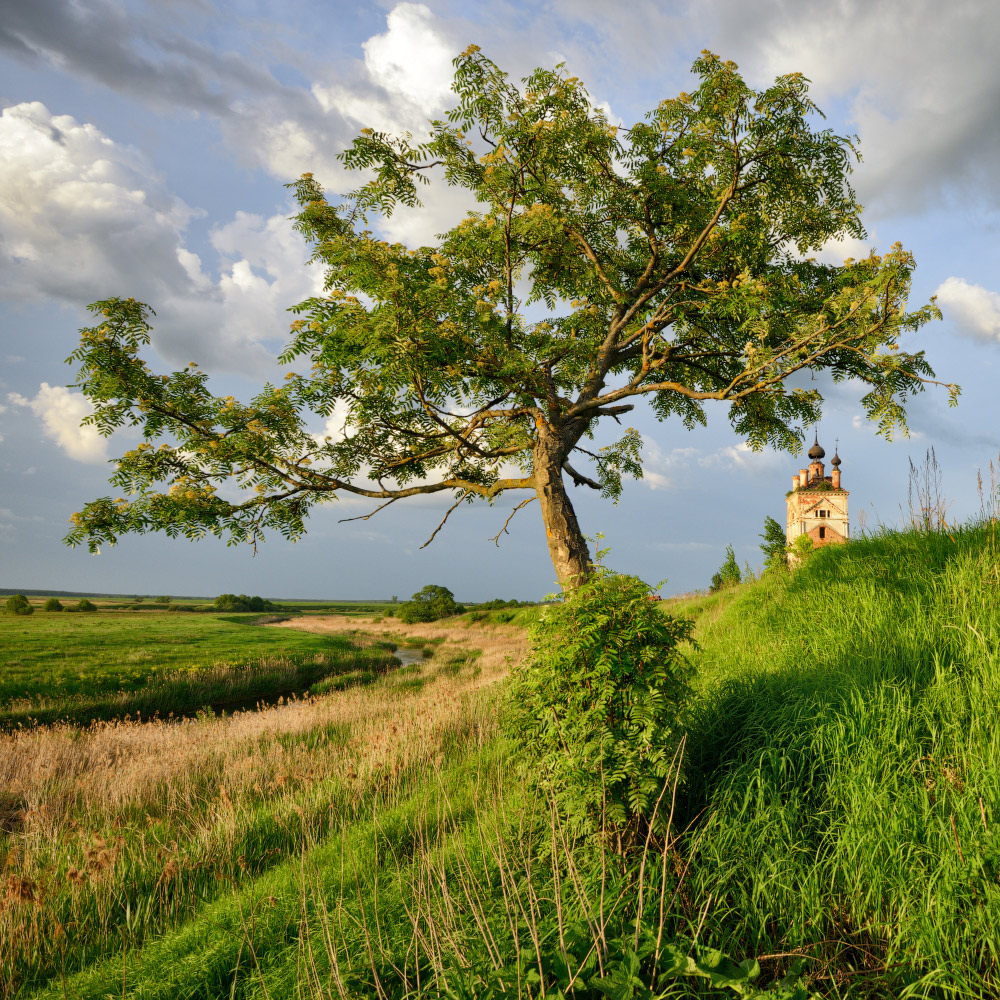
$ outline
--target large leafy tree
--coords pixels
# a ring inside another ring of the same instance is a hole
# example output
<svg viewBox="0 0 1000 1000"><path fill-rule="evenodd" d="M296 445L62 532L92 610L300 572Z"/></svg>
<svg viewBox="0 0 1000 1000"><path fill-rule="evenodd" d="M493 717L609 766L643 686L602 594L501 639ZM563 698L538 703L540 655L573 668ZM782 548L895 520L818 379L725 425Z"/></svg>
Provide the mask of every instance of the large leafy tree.
<svg viewBox="0 0 1000 1000"><path fill-rule="evenodd" d="M820 416L820 392L788 383L794 373L824 370L864 387L863 406L885 434L904 423L906 399L934 376L922 354L898 350L898 338L938 315L933 303L906 311L914 258L897 244L889 253L831 267L807 256L833 237L863 236L859 207L847 179L856 155L850 139L813 126L818 115L801 74L786 75L761 92L748 88L734 65L706 52L694 64L698 88L661 103L631 129L616 128L563 69L536 71L518 87L474 46L456 60L456 105L445 121L432 122L426 141L365 130L341 158L369 178L350 196L332 203L309 174L293 185L301 210L296 222L326 274L324 294L300 303L283 363L308 367L246 403L213 394L198 367L158 377L143 360L150 310L130 298L95 303L99 324L81 332L78 384L96 407L92 421L106 434L125 424L141 428L145 441L119 459L112 482L127 495L94 501L77 514L68 541L96 546L126 533L153 530L195 537L209 532L252 544L269 528L298 537L311 505L349 493L388 503L419 494L450 493L454 506L524 490L539 503L554 567L565 588L589 574L591 558L567 492L567 480L618 498L624 474L641 475L639 434L630 428L610 447L590 444L603 418L619 419L645 397L660 420L675 417L688 428L704 421L707 401L727 403L733 428L753 446L798 447L802 427ZM369 226L401 205L416 206L422 184L442 182L471 191L479 205L432 246L410 247L381 240ZM343 434L324 439L309 434L310 419L343 413Z"/></svg>

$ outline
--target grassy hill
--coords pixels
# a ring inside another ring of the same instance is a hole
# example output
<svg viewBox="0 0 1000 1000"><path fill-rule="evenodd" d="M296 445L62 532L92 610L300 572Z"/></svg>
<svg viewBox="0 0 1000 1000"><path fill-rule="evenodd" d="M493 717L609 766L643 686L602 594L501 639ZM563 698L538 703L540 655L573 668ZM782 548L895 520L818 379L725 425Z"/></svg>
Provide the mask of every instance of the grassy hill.
<svg viewBox="0 0 1000 1000"><path fill-rule="evenodd" d="M0 991L22 996L451 997L563 995L584 998L640 996L657 961L656 997L975 997L1000 996L1000 652L1000 537L987 525L941 534L889 534L819 551L800 569L711 595L664 603L666 611L696 619L695 690L688 707L682 772L673 797L675 837L622 861L601 843L571 838L545 798L533 794L502 726L503 661L514 654L526 613L502 626L483 616L449 625L424 668L391 672L369 684L268 710L171 724L121 721L82 731L57 726L0 736L0 783L11 801L0 801L0 858L8 896L0 902ZM802 958L800 985L774 985Z"/></svg>
<svg viewBox="0 0 1000 1000"><path fill-rule="evenodd" d="M988 996L1000 994L1000 727L995 725L1000 699L1000 540L993 525L939 533L889 534L819 551L794 575L767 579L672 609L695 614L700 623L699 695L690 712L683 808L697 833L687 891L697 898L712 898L702 931L719 947L740 955L797 952L815 957L811 966L830 978L815 981L846 996L851 979L868 979L855 987L858 995ZM882 983L886 992L865 993L872 983Z"/></svg>

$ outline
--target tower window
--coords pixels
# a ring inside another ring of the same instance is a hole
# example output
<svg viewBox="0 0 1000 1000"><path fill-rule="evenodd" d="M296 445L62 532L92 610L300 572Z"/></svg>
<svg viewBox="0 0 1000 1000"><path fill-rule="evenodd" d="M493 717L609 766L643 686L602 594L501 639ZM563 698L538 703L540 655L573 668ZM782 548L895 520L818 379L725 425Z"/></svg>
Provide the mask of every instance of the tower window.
<svg viewBox="0 0 1000 1000"><path fill-rule="evenodd" d="M819 531L819 537L821 540L825 538L825 526L820 526Z"/></svg>

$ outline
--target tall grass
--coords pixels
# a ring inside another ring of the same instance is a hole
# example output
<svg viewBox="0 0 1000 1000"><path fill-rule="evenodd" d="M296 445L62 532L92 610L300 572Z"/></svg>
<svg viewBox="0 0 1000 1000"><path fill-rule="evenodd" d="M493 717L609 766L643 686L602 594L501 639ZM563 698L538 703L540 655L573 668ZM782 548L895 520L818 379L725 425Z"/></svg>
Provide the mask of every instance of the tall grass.
<svg viewBox="0 0 1000 1000"><path fill-rule="evenodd" d="M687 818L698 816L699 849L689 877L689 891L713 899L704 930L719 947L742 954L793 952L811 956L814 983L861 995L1000 996L1000 731L995 723L1000 702L1000 543L991 524L953 531L891 533L820 551L792 576L772 576L736 592L717 614L702 620L699 657L702 693L689 718L688 766L682 805Z"/></svg>
<svg viewBox="0 0 1000 1000"><path fill-rule="evenodd" d="M0 995L25 994L47 982L102 963L189 924L205 909L268 877L269 870L377 804L386 808L447 759L478 747L495 728L495 718L478 693L503 675L508 657L520 654L520 636L467 632L465 642L478 638L485 652L464 670L456 659L466 655L465 646L442 645L438 656L400 676L391 672L372 684L217 718L208 713L187 720L117 720L84 728L64 724L16 730L0 737Z"/></svg>

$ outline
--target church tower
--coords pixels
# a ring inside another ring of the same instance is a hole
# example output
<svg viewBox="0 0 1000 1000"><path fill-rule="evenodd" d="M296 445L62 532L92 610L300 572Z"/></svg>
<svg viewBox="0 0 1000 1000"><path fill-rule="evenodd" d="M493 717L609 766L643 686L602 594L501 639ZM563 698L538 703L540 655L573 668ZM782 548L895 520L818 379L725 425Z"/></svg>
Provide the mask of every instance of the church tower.
<svg viewBox="0 0 1000 1000"><path fill-rule="evenodd" d="M787 495L787 543L792 544L800 535L807 534L812 538L815 547L846 542L849 537L848 508L848 492L841 487L841 461L836 451L831 462L831 476L825 476L823 459L826 451L818 444L818 434L808 453L810 464L793 476L792 488Z"/></svg>

